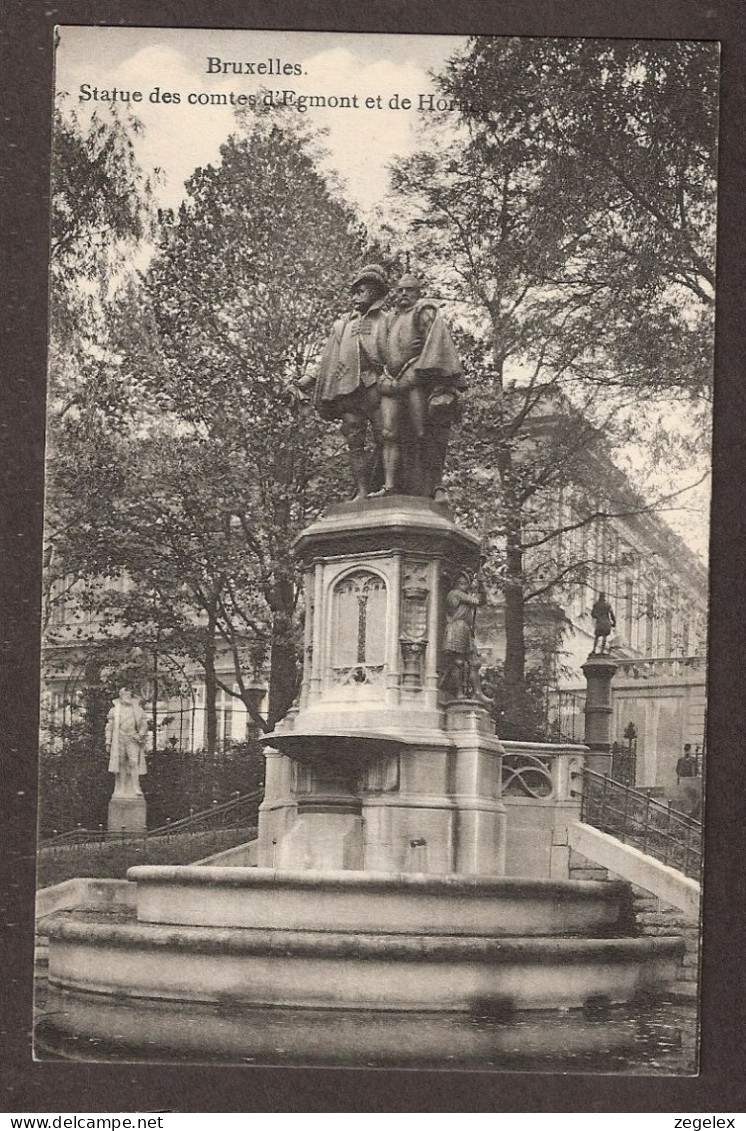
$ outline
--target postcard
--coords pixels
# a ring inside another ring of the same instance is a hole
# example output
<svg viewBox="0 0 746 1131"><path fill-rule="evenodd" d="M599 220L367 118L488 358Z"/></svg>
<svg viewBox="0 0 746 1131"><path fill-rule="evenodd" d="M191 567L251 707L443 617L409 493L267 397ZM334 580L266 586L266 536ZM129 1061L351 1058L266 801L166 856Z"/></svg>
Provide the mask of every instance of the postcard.
<svg viewBox="0 0 746 1131"><path fill-rule="evenodd" d="M57 28L51 211L35 1056L42 1061L454 1070L690 1077L698 1072L702 856L707 743L708 528L715 295L719 46L703 40L505 37L61 25Z"/></svg>

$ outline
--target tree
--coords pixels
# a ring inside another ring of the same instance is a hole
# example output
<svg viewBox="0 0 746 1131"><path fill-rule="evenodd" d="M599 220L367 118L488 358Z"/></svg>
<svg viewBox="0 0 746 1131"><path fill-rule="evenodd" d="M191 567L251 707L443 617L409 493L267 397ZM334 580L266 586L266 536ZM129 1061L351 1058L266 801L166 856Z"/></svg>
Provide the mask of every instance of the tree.
<svg viewBox="0 0 746 1131"><path fill-rule="evenodd" d="M200 610L203 641L217 641L233 656L238 694L263 728L270 731L287 710L297 692L298 577L292 547L295 536L319 510L330 494L331 472L320 424L299 399L295 384L314 363L335 311L346 301L346 286L361 257L360 225L317 170L312 138L283 114L262 113L244 120L243 130L225 142L219 164L197 170L187 185L187 196L174 223L166 227L137 305L136 331L123 351L122 367L161 422L158 442L148 454L148 499L139 496L138 515L147 515L149 548L136 538L119 564L133 577L142 576L142 563L157 558L157 571L182 580L194 608ZM266 660L270 673L268 713L259 719L254 695L245 680L247 655L254 667ZM207 679L219 683L213 664L202 651Z"/></svg>
<svg viewBox="0 0 746 1131"><path fill-rule="evenodd" d="M53 130L50 259L50 334L47 412L47 491L45 515L45 555L44 626L48 626L53 608L86 573L85 546L81 546L80 533L94 531L103 520L108 498L116 491L118 475L114 436L132 421L132 389L123 380L110 351L109 312L116 307L115 293L127 276L126 265L152 226L151 202L153 181L137 163L132 138L142 129L138 120L112 105L104 116L95 112L85 127L61 96L55 108ZM88 481L91 491L79 489Z"/></svg>
<svg viewBox="0 0 746 1131"><path fill-rule="evenodd" d="M442 90L457 102L474 144L493 168L502 148L526 138L552 169L550 184L566 187L559 197L548 195L544 205L560 216L573 195L582 209L581 247L586 246L575 268L598 285L613 288L616 298L615 369L631 378L641 366L639 379L699 395L709 393L712 365L719 55L717 45L691 41L504 39L475 36L465 54L453 60L441 80ZM657 359L657 375L649 367L651 350Z"/></svg>
<svg viewBox="0 0 746 1131"><path fill-rule="evenodd" d="M102 673L106 660L106 642L91 643L81 623L52 629L52 622L74 592L80 599L102 556L102 540L111 499L122 486L116 439L131 422L130 391L119 380L109 343L107 309L127 271L127 263L150 229L152 180L137 163L131 138L141 129L137 120L113 107L105 114L94 113L85 126L61 97L55 106L52 163L50 327L45 516L44 624L48 645L64 637L68 662L73 655L83 717L78 726L82 739L78 749L90 760L91 781L95 777L110 690Z"/></svg>
<svg viewBox="0 0 746 1131"><path fill-rule="evenodd" d="M232 695L234 679L227 683L219 678L218 663L221 650L230 652L239 697L258 721L252 674L259 675L272 632L252 556L247 550L245 533L236 518L236 508L244 503L245 474L239 463L237 484L232 451L228 459L220 444L199 436L180 436L166 426L139 443L129 457L126 489L116 506L107 540L109 566L129 578L130 585L124 595L108 592L101 595L115 624L130 626L132 638L153 655L177 656L200 665L205 679L206 749L212 756L218 743L216 697L219 686Z"/></svg>
<svg viewBox="0 0 746 1131"><path fill-rule="evenodd" d="M414 251L460 316L471 384L463 429L450 458L453 498L498 553L488 567L505 600L506 657L503 674L506 696L520 718L526 693L526 604L588 574L590 556L568 555L562 541L580 526L645 505L624 491L616 498L613 480L573 516L559 517L549 502L581 481L595 450L607 450L639 433L641 403L653 403L674 386L696 395L709 384L710 366L701 349L687 367L671 368L682 359L679 340L694 322L701 342L706 318L692 313L683 291L707 307L707 206L711 205L711 185L703 170L691 207L686 202L677 215L691 225L698 215L702 229L677 234L625 194L617 168L641 169L636 129L612 139L616 158L605 178L588 175L578 139L591 143L604 83L586 92L595 47L570 41L476 40L440 82L455 99L459 117L435 122L425 134L427 147L394 167L393 182ZM666 149L672 157L678 143L692 150L688 163L679 154L680 187L699 159L698 143L708 132L683 129ZM648 121L655 119L657 80L663 85L663 106L673 97L664 82L645 72ZM614 47L602 43L597 71L614 68ZM677 268L675 249L691 248L690 260ZM626 84L616 71L612 89L620 101ZM651 158L648 183L664 172ZM629 78L632 60L616 68ZM480 492L472 490L475 467Z"/></svg>

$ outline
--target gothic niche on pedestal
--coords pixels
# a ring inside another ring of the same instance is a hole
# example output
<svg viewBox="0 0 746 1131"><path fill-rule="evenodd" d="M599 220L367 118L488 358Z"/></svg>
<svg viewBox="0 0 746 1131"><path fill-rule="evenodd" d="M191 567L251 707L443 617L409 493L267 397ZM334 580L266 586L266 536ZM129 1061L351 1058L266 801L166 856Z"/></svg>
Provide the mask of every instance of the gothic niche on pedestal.
<svg viewBox="0 0 746 1131"><path fill-rule="evenodd" d="M333 593L333 628L331 658L331 672L334 683L340 686L380 688L384 687L387 613L387 596L386 585L382 577L370 571L359 570L345 576L335 587Z"/></svg>

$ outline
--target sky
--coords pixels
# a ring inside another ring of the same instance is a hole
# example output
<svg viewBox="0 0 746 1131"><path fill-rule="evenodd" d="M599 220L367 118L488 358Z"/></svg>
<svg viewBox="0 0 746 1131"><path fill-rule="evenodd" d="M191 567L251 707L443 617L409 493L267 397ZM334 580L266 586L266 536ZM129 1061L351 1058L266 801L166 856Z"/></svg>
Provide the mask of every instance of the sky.
<svg viewBox="0 0 746 1131"><path fill-rule="evenodd" d="M176 207L184 193L184 181L197 166L217 161L220 146L235 126L231 106L199 105L213 94L249 95L267 89L341 99L357 95L359 107L309 108L303 115L316 126L327 129L328 168L343 180L348 195L365 213L374 207L386 190L388 162L413 148L419 95L435 93L429 71L441 69L448 57L467 42L463 37L372 35L350 33L87 27L60 27L56 65L56 89L67 92L72 106L84 117L102 104L103 92L139 91L143 99L130 105L145 127L137 152L144 166L164 169L156 194L161 207ZM209 73L210 64L267 64L270 59L303 72L284 75L220 73ZM394 110L388 104L398 96L399 105L409 97L414 108ZM164 93L180 95L179 103L163 100ZM364 105L367 98L376 102L380 95L381 107Z"/></svg>
<svg viewBox="0 0 746 1131"><path fill-rule="evenodd" d="M157 205L176 209L185 193L184 182L197 167L218 161L220 147L235 127L234 110L228 105L214 105L215 96L251 96L268 89L293 92L293 98L312 95L341 101L335 108L311 106L303 115L313 126L325 129L326 169L341 181L345 194L365 218L380 204L388 188L387 166L395 157L408 155L415 148L419 98L437 95L431 74L442 70L449 58L467 44L466 38L446 36L118 27L62 27L57 30L56 85L84 121L96 108L105 109L113 95L138 92L141 100L128 103L146 128L136 140L137 155L144 169L161 169L155 192ZM668 511L667 522L702 559L707 558L709 482L682 497L681 508ZM643 473L645 451L624 452L625 471ZM269 66L287 71L281 75L256 72ZM691 481L700 476L702 468L692 468ZM356 109L343 104L357 95Z"/></svg>

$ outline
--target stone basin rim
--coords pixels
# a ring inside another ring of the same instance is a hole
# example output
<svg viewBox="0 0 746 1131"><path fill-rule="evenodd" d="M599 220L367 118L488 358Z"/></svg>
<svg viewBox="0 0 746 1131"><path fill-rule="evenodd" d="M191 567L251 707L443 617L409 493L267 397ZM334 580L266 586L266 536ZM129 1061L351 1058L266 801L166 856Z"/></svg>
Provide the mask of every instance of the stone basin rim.
<svg viewBox="0 0 746 1131"><path fill-rule="evenodd" d="M685 944L679 937L563 937L418 935L406 936L370 932L302 930L275 928L214 927L142 922L129 915L108 916L105 912L54 912L45 922L45 929L50 939L62 942L141 949L146 946L155 954L164 949L186 949L194 953L273 955L277 960L304 957L315 959L335 959L428 962L443 960L458 962L477 961L500 965L510 965L522 962L545 964L549 959L564 964L598 961L632 962L647 959L680 957Z"/></svg>
<svg viewBox="0 0 746 1131"><path fill-rule="evenodd" d="M173 884L257 888L268 887L350 892L365 890L407 894L452 895L460 893L465 896L552 897L600 900L618 899L626 893L627 885L622 881L580 880L574 881L454 874L394 873L367 871L298 871L251 867L226 867L194 864L190 865L135 865L127 870L127 880L142 884Z"/></svg>
<svg viewBox="0 0 746 1131"><path fill-rule="evenodd" d="M328 729L298 729L276 730L263 735L259 739L262 745L274 746L281 750L283 745L291 749L298 756L295 747L302 748L303 743L325 742L333 746L336 742L341 746L353 743L362 748L368 748L368 753L372 756L397 753L403 746L411 745L418 746L427 745L437 741L439 745L455 746L454 742L445 733L427 728L420 734L380 730L361 730L336 728Z"/></svg>

